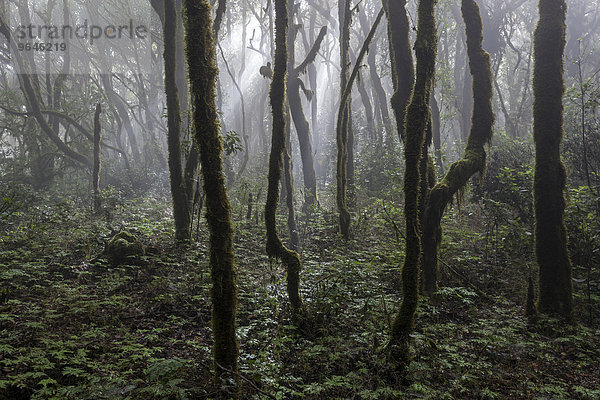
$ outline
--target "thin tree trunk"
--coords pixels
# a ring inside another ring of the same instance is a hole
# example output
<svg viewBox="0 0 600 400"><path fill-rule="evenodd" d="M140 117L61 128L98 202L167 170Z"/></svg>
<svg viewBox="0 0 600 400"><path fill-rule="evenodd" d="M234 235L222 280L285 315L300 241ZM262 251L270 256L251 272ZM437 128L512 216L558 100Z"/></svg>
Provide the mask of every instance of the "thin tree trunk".
<svg viewBox="0 0 600 400"><path fill-rule="evenodd" d="M365 114L367 125L367 136L369 140L374 140L376 136L375 131L375 124L374 119L373 108L371 103L371 99L365 87L362 77L357 81L357 88L359 92L363 105L365 109Z"/></svg>
<svg viewBox="0 0 600 400"><path fill-rule="evenodd" d="M439 173L442 175L444 174L444 169L442 156L441 141L441 128L440 111L439 106L434 94L432 94L431 102L432 122L432 136L436 161Z"/></svg>
<svg viewBox="0 0 600 400"><path fill-rule="evenodd" d="M406 130L401 129L402 123L398 123L400 136L404 130L404 145L405 165L404 187L405 201L404 212L406 228L406 254L402 272L403 298L397 315L393 322L390 340L388 347L389 354L398 370L402 371L410 360L409 351L410 335L414 328L414 318L418 302L421 249L419 210L419 201L420 183L425 173L420 167L427 127L430 119L429 102L434 80L437 43L437 32L434 11L435 0L420 0L418 7L418 22L415 49L417 62L415 86L406 113ZM404 45L408 40L406 27L388 14L392 46L398 46L397 39ZM395 92L392 107L397 118L402 115L400 96ZM401 12L400 16L403 21L407 14ZM399 67L398 63L392 62L394 68ZM387 8L391 11L389 2ZM403 87L397 83L398 88Z"/></svg>
<svg viewBox="0 0 600 400"><path fill-rule="evenodd" d="M297 324L301 316L302 302L299 292L299 274L302 267L299 254L284 246L279 237L276 226L276 212L279 199L279 187L281 180L281 175L284 159L286 135L285 101L286 95L286 78L288 58L287 52L288 18L287 0L274 0L275 10L275 52L273 78L271 84L270 96L273 118L273 126L271 150L269 160L268 186L267 199L265 207L265 219L267 238L266 250L268 255L282 260L287 268L287 290L294 320Z"/></svg>
<svg viewBox="0 0 600 400"><path fill-rule="evenodd" d="M395 1L391 0L382 0L388 21L388 30L390 59L392 67L392 79L394 90L391 100L391 105L397 124L398 135L401 142L404 142L406 113L407 107L411 98L411 93L413 89L415 75L414 70L412 53L410 41L410 27L406 7L406 0Z"/></svg>
<svg viewBox="0 0 600 400"><path fill-rule="evenodd" d="M351 218L347 203L348 174L349 142L348 137L349 133L350 105L351 101L349 95L347 101L340 103L338 114L338 122L336 126L337 160L337 168L336 181L337 185L336 198L337 206L339 214L339 222L340 232L343 238L348 239L350 236L350 226ZM346 88L349 77L349 63L350 25L351 21L350 0L338 0L339 18L341 27L340 32L340 63L341 67L340 78L340 98Z"/></svg>
<svg viewBox="0 0 600 400"><path fill-rule="evenodd" d="M320 31L311 48L302 63L295 67L295 57L293 53L295 48L291 35L288 39L288 52L289 50L288 62L289 72L287 84L287 92L290 111L298 137L302 162L302 167L304 182L305 195L304 208L313 205L317 203L317 187L310 127L303 110L300 92L301 88L307 97L314 101L314 93L306 89L300 77L313 63L328 29L324 26Z"/></svg>
<svg viewBox="0 0 600 400"><path fill-rule="evenodd" d="M181 123L181 115L176 74L177 68L175 64L176 60L176 27L177 18L175 0L164 0L165 9L164 38L165 88L167 105L168 143L168 163L170 174L170 183L173 206L173 212L175 224L175 232L176 242L185 243L191 241L191 212L182 172Z"/></svg>
<svg viewBox="0 0 600 400"><path fill-rule="evenodd" d="M311 63L308 68L308 74L310 86L313 96L311 103L311 130L313 138L313 142L314 152L317 153L320 133L319 129L318 112L318 97L317 69L313 63ZM316 40L315 35L316 11L313 11L310 17L309 28L309 41L313 44ZM307 47L305 51L310 51Z"/></svg>
<svg viewBox="0 0 600 400"><path fill-rule="evenodd" d="M101 128L100 115L102 111L101 104L98 103L95 110L94 121L94 134L93 139L94 154L93 163L92 180L94 203L94 211L99 213L101 205L100 188L101 151Z"/></svg>

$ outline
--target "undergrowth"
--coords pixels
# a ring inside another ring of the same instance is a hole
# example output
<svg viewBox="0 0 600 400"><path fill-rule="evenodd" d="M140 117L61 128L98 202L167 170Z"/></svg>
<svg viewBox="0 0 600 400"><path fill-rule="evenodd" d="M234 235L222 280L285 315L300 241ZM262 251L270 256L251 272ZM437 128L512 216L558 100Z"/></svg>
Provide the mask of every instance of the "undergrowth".
<svg viewBox="0 0 600 400"><path fill-rule="evenodd" d="M413 341L413 360L401 382L391 381L386 373L385 346L390 325L400 300L399 278L403 255L398 209L381 202L363 209L357 217L354 240L343 242L335 232L335 217L322 210L312 210L312 215L300 215L303 261L302 294L312 321L307 331L300 332L291 324L285 288L285 273L278 263L265 257L262 222L239 217L236 223L236 254L239 277L238 335L240 340L240 370L244 377L244 399L267 399L258 389L278 399L595 399L600 397L600 359L598 317L589 324L583 294L579 326L565 326L559 321L544 317L532 326L524 316L526 278L533 273L528 230L500 222L490 231L475 204L447 213L442 253L442 287L433 297L421 299ZM207 233L201 228L198 240L187 249L175 249L169 202L147 199L134 202L115 201L111 209L98 216L67 200L19 209L0 229L0 399L210 399L215 390L211 382L210 280L206 244ZM147 252L135 265L111 266L102 253L110 236L124 228L144 242Z"/></svg>

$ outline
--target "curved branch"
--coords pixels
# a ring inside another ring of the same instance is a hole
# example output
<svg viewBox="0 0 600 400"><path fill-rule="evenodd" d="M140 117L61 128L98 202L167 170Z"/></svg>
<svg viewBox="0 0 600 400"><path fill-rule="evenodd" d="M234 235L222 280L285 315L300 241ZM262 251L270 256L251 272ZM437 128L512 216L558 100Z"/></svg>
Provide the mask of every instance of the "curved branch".
<svg viewBox="0 0 600 400"><path fill-rule="evenodd" d="M65 120L69 124L76 128L80 132L89 140L93 143L93 135L85 128L78 122L72 117L68 115L55 110L40 110L42 114L53 115ZM1 109L14 116L28 117L34 114L31 112L19 112L0 105L0 109ZM126 154L123 150L108 144L103 141L101 143L103 147L113 150L126 157Z"/></svg>
<svg viewBox="0 0 600 400"><path fill-rule="evenodd" d="M378 26L384 14L384 10L385 9L381 8L372 26L370 31L365 40L359 53L352 71L350 77L348 81L341 97L340 111L347 101L351 93L352 88L354 81L358 75L359 70L361 66L362 61L365 55L368 51L368 49L377 29ZM338 123L339 121L339 115L338 117Z"/></svg>
<svg viewBox="0 0 600 400"><path fill-rule="evenodd" d="M313 46L309 52L306 56L304 60L299 66L295 68L293 72L295 75L299 75L305 72L308 66L315 60L316 56L319 52L320 46L327 32L327 26L323 26L314 42Z"/></svg>
<svg viewBox="0 0 600 400"><path fill-rule="evenodd" d="M486 161L485 144L491 140L495 118L492 107L492 75L490 57L482 48L483 29L478 7L474 0L462 0L462 12L465 23L468 53L470 70L473 77L473 111L472 124L463 158L452 164L444 178L432 188L428 198L423 230L423 258L424 284L426 292L431 293L437 289L438 262L438 254L441 237L441 221L445 208L455 194L466 185L471 176L484 170Z"/></svg>

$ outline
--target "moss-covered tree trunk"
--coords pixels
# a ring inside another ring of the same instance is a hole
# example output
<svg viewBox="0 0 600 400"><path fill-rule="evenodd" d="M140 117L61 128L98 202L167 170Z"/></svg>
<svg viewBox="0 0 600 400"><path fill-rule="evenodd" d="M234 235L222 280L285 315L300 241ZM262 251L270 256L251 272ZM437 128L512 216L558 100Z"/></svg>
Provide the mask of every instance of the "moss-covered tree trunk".
<svg viewBox="0 0 600 400"><path fill-rule="evenodd" d="M347 203L348 174L348 156L350 112L350 98L345 103L341 103L338 118L342 123L337 125L336 130L337 155L336 182L337 186L336 197L336 201L339 214L339 224L341 236L348 240L350 233L350 226L351 218ZM338 0L338 4L340 24L340 60L341 70L340 77L340 97L346 88L350 73L349 64L350 24L351 23L350 0Z"/></svg>
<svg viewBox="0 0 600 400"><path fill-rule="evenodd" d="M217 70L215 57L216 53L210 14L211 8L207 0L184 0L187 27L186 34L186 52L189 69L193 110L193 127L201 161L204 191L206 198L206 217L210 233L210 256L212 287L212 323L214 343L213 353L215 366L216 382L220 385L223 377L236 382L235 397L239 397L238 346L236 338L237 276L234 265L233 242L233 230L230 217L231 210L227 195L222 160L223 149L216 105L216 86ZM234 396L221 392L218 398L229 398Z"/></svg>
<svg viewBox="0 0 600 400"><path fill-rule="evenodd" d="M412 53L410 41L410 26L406 8L406 0L395 1L391 0L382 0L388 22L388 43L389 43L392 78L394 93L391 99L391 105L397 124L398 134L400 141L404 142L406 109L410 100L414 82L414 70Z"/></svg>
<svg viewBox="0 0 600 400"><path fill-rule="evenodd" d="M404 210L406 229L406 254L402 272L403 298L398 314L393 322L391 336L388 348L390 356L396 365L401 368L409 361L409 349L410 335L414 326L414 317L418 302L420 261L421 257L421 249L419 211L419 197L421 177L425 171L420 170L422 151L430 118L429 101L434 79L437 44L437 34L434 13L435 0L420 0L418 6L418 21L415 48L417 63L415 84L406 113L405 142L404 150L405 160L404 190L405 198ZM389 23L396 24L392 19Z"/></svg>
<svg viewBox="0 0 600 400"><path fill-rule="evenodd" d="M163 31L164 43L165 85L167 108L168 146L168 163L170 174L170 181L175 227L175 234L177 242L184 243L191 239L191 216L190 203L187 197L188 193L186 189L182 170L181 127L181 114L177 82L176 49L177 23L176 0L165 0L164 21L164 27Z"/></svg>
<svg viewBox="0 0 600 400"><path fill-rule="evenodd" d="M101 158L101 128L100 115L102 111L101 103L98 103L95 110L94 121L93 150L94 153L93 160L92 181L94 202L94 211L98 212L101 206L100 189L100 180Z"/></svg>
<svg viewBox="0 0 600 400"><path fill-rule="evenodd" d="M560 147L563 131L563 107L562 98L564 93L563 62L565 43L565 27L566 4L564 0L539 0L539 20L534 35L534 73L533 80L534 106L533 110L534 126L533 133L536 153L534 184L535 234L536 257L539 268L539 302L538 307L540 312L561 315L567 318L571 317L572 303L571 265L567 248L567 236L564 220L565 201L563 195L566 182L566 172L560 157Z"/></svg>
<svg viewBox="0 0 600 400"><path fill-rule="evenodd" d="M473 114L470 132L468 136L465 152L462 159L452 164L443 179L433 187L428 196L423 226L423 266L424 288L427 293L431 293L437 289L439 247L441 240L441 221L445 208L455 194L466 185L471 176L478 172L484 172L486 159L485 144L491 141L495 116L492 109L492 74L489 54L482 49L483 29L478 4L473 0L462 0L462 13L465 24L468 60L473 81L472 93L473 97Z"/></svg>
<svg viewBox="0 0 600 400"><path fill-rule="evenodd" d="M268 255L282 260L287 269L287 290L294 319L297 321L301 315L302 301L299 292L299 276L301 268L301 262L298 253L285 247L278 235L276 224L276 213L279 200L279 193L286 141L286 121L284 108L286 95L287 51L288 17L287 0L275 0L275 51L273 77L271 84L270 97L273 118L271 150L269 160L268 187L267 198L265 208L265 219L267 238L266 250Z"/></svg>

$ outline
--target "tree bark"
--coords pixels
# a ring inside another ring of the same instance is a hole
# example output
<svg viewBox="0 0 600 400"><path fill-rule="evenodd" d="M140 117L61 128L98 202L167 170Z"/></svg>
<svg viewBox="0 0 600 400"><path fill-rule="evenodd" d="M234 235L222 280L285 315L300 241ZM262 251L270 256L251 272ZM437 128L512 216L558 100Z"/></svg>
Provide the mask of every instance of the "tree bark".
<svg viewBox="0 0 600 400"><path fill-rule="evenodd" d="M403 296L399 311L393 323L388 349L390 357L398 370L402 371L410 360L409 351L410 335L414 328L414 318L418 302L421 249L419 210L419 201L420 183L424 172L420 168L427 127L430 119L429 103L435 72L435 65L437 46L437 32L434 11L435 0L420 0L418 7L418 22L415 48L417 63L415 84L406 113L405 145L404 147L405 163L404 188L405 200L404 212L406 228L406 254L402 272ZM391 36L391 45L398 46L397 40L407 43L407 29L400 31ZM395 97L392 107L397 118L402 114L400 97ZM390 26L397 28L404 26L392 17L389 21ZM399 135L403 131L399 122ZM401 14L402 19L406 16ZM397 66L395 62L391 65Z"/></svg>
<svg viewBox="0 0 600 400"><path fill-rule="evenodd" d="M342 103L341 100L338 114L338 123L336 127L337 159L337 167L336 180L337 186L336 197L336 201L339 214L339 221L340 233L344 239L350 238L350 226L351 218L347 203L348 174L349 144L350 105L351 101L349 96L346 101ZM349 77L349 57L350 25L351 21L350 0L338 0L339 18L341 27L340 32L340 63L341 67L340 78L340 98L346 88Z"/></svg>
<svg viewBox="0 0 600 400"><path fill-rule="evenodd" d="M164 42L165 88L167 106L168 146L168 163L170 175L170 185L172 198L175 227L175 238L178 243L185 243L191 241L191 215L190 204L183 177L182 166L181 129L181 114L177 82L176 52L177 48L176 42L177 28L176 24L177 16L175 0L164 0L164 8L165 19L163 32Z"/></svg>
<svg viewBox="0 0 600 400"><path fill-rule="evenodd" d="M304 207L310 206L317 203L317 187L310 127L303 110L300 92L300 88L311 97L314 102L314 97L313 93L306 90L300 77L313 63L322 42L327 32L327 27L322 27L304 61L294 68L295 58L293 53L295 48L291 35L288 39L288 61L289 73L287 83L288 100L291 114L297 134L300 147L305 193Z"/></svg>
<svg viewBox="0 0 600 400"><path fill-rule="evenodd" d="M534 178L535 239L536 258L539 268L539 301L538 308L541 313L556 314L571 320L572 302L571 265L567 248L567 235L564 220L565 201L563 194L566 183L566 172L560 156L560 145L563 133L563 117L564 71L563 60L565 45L565 16L567 7L564 0L539 0L539 20L534 35L534 73L533 77L534 105L533 109L534 127L533 132L536 155Z"/></svg>
<svg viewBox="0 0 600 400"><path fill-rule="evenodd" d="M212 323L214 343L213 351L215 374L215 384L220 388L223 382L229 380L235 382L234 397L239 398L241 394L238 370L238 345L236 337L237 273L234 265L233 242L233 229L231 221L231 209L226 190L222 156L223 152L216 102L216 87L217 71L215 55L216 50L211 21L210 6L207 0L184 0L187 27L186 34L186 52L190 74L192 103L194 108L193 125L201 163L204 189L206 196L206 214L210 235L210 256L212 287ZM223 399L232 397L231 393L227 393L221 389L216 398Z"/></svg>
<svg viewBox="0 0 600 400"><path fill-rule="evenodd" d="M468 180L477 172L484 172L486 159L485 144L491 141L495 116L492 109L492 78L490 55L482 49L482 36L483 28L477 4L474 0L462 0L462 13L465 24L468 59L473 82L473 117L463 158L452 164L443 179L433 187L428 196L423 227L423 265L424 289L428 294L437 290L439 245L441 241L441 220L446 207L456 193L467 184Z"/></svg>
<svg viewBox="0 0 600 400"><path fill-rule="evenodd" d="M414 83L414 70L412 53L410 41L410 26L406 9L406 0L395 1L391 0L382 0L388 21L388 32L390 56L394 93L391 99L391 105L397 124L398 135L401 142L404 142L405 130L406 109L410 101Z"/></svg>
<svg viewBox="0 0 600 400"><path fill-rule="evenodd" d="M273 77L271 84L270 96L273 118L271 150L269 160L268 187L267 198L265 208L265 219L267 238L266 249L268 256L281 259L287 268L287 289L292 311L293 318L297 324L301 316L302 302L299 292L299 274L302 267L299 254L289 249L280 240L276 226L276 212L279 199L279 193L286 140L286 121L284 108L286 97L286 77L288 61L287 48L288 24L289 18L287 0L275 0L275 51Z"/></svg>
<svg viewBox="0 0 600 400"><path fill-rule="evenodd" d="M94 135L93 139L94 154L93 163L92 180L94 203L94 211L99 213L101 205L100 188L101 151L101 128L100 115L102 111L101 104L98 103L95 110L94 121Z"/></svg>

